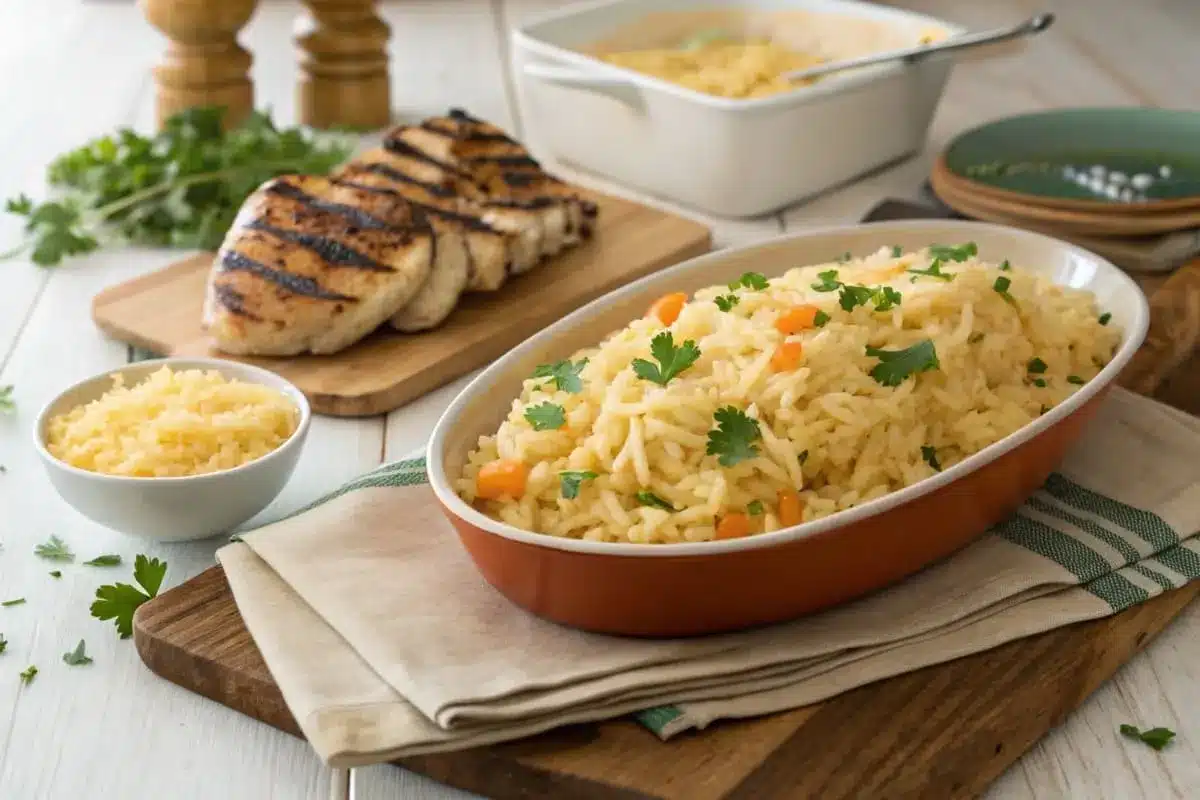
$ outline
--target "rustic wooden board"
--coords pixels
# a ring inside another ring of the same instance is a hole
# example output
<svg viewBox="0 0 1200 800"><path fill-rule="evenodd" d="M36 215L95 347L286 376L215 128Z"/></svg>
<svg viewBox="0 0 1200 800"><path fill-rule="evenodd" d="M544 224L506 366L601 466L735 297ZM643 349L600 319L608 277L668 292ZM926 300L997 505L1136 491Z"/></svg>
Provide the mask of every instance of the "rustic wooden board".
<svg viewBox="0 0 1200 800"><path fill-rule="evenodd" d="M200 326L202 303L212 254L201 254L100 292L93 301L93 318L98 327L111 337L161 355L216 356L254 364L281 374L305 393L315 413L339 416L363 416L386 413L474 369L487 365L534 333L595 298L664 267L710 250L711 232L702 224L639 204L608 196L585 193L601 207L596 234L591 240L510 281L499 292L467 295L442 327L415 335L382 330L337 355L257 358L228 356L215 351Z"/></svg>
<svg viewBox="0 0 1200 800"><path fill-rule="evenodd" d="M1115 616L1063 628L962 659L866 686L813 706L754 720L724 723L665 743L626 720L572 727L508 745L406 759L399 764L443 782L496 799L550 797L578 800L764 800L768 798L966 798L975 796L1036 741L1065 717L1200 594L1200 581ZM134 621L134 640L144 662L159 676L282 730L301 735L241 619L221 569L216 566L140 607ZM1120 379L1127 388L1162 399L1200 415L1200 262L1195 260L1164 281L1152 278L1152 322L1147 341Z"/></svg>

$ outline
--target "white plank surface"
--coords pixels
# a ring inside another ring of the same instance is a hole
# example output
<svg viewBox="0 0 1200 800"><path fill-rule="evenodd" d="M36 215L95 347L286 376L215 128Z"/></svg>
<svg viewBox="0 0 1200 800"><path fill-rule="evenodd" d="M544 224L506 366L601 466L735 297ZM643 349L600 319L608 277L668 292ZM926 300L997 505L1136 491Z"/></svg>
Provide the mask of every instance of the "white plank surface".
<svg viewBox="0 0 1200 800"><path fill-rule="evenodd" d="M143 545L91 524L64 507L47 484L28 444L28 426L41 403L72 381L126 360L127 349L101 338L89 322L89 299L101 287L157 267L165 257L160 253L110 251L47 272L20 261L0 265L6 281L0 296L0 385L15 384L19 414L0 420L0 544L0 600L24 595L26 605L0 609L0 631L10 642L0 659L0 799L194 798L314 800L329 797L332 775L301 742L158 680L141 665L131 645L86 610L98 583L126 578L128 566L109 571L68 564L57 581L31 548L51 534L63 536L83 558L102 552L154 554L169 561L168 586L209 566L217 542L166 546ZM67 0L14 0L0 4L0 143L0 191L37 191L46 161L88 137L127 123L147 129L154 117L148 71L164 44L132 3ZM934 144L988 119L1037 108L1092 104L1151 104L1200 107L1199 6L1193 1L1049 0L1039 4L1061 13L1055 31L1019 58L964 64L956 72L930 136ZM989 798L1183 798L1196 796L1200 780L1200 634L1200 609L1194 607L993 786ZM511 126L537 148L536 131L525 131L507 63L507 30L556 0L410 0L384 4L382 12L393 28L393 105L406 117L458 105ZM290 509L384 459L402 457L423 444L433 421L470 375L378 420L317 420L295 478L262 520ZM932 147L923 156L774 218L734 222L709 220L721 245L749 242L787 230L856 219L883 195L910 195L926 174ZM263 2L242 38L253 53L257 98L285 123L293 120L295 63L290 37L298 2ZM470 796L392 767L355 770L351 789L356 800L464 798ZM1032 2L956 3L951 0L906 0L901 4L979 27L1006 22L1035 10ZM1181 732L1176 745L1160 754L1118 739L1115 726L1123 722L1167 725ZM79 669L63 665L60 654L84 637L96 663ZM606 191L633 196L590 175L566 175ZM20 686L16 674L31 663L42 670L31 686ZM18 234L12 221L0 219L0 251Z"/></svg>

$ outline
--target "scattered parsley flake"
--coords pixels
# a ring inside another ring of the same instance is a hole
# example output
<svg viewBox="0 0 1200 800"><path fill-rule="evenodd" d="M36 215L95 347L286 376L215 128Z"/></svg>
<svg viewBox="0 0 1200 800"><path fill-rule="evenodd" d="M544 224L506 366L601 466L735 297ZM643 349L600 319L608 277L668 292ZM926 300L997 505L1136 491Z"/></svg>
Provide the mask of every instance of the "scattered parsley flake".
<svg viewBox="0 0 1200 800"><path fill-rule="evenodd" d="M27 600L23 597L20 597L0 602L0 606L5 607L11 607L25 604Z"/></svg>
<svg viewBox="0 0 1200 800"><path fill-rule="evenodd" d="M65 663L71 666L80 666L93 663L93 659L86 654L85 640L81 639L76 647L73 651L68 651L63 654L62 658Z"/></svg>
<svg viewBox="0 0 1200 800"><path fill-rule="evenodd" d="M969 344L974 344L979 342L983 340L984 336L983 332L974 332L969 335L968 340L967 340Z"/></svg>
<svg viewBox="0 0 1200 800"><path fill-rule="evenodd" d="M1042 374L1046 372L1047 366L1045 362L1039 358L1035 357L1028 362L1027 367L1027 372L1033 374Z"/></svg>
<svg viewBox="0 0 1200 800"><path fill-rule="evenodd" d="M1111 321L1112 315L1109 311L1099 316L1098 321L1101 326L1107 326L1110 321Z"/></svg>
<svg viewBox="0 0 1200 800"><path fill-rule="evenodd" d="M1068 383L1075 385L1083 385L1087 382L1079 376L1075 375L1069 375L1066 379Z"/></svg>
<svg viewBox="0 0 1200 800"><path fill-rule="evenodd" d="M83 563L84 565L89 566L105 567L118 566L122 563L121 556L116 554L104 554Z"/></svg>
<svg viewBox="0 0 1200 800"><path fill-rule="evenodd" d="M903 254L903 250L901 246L893 245L891 248L891 254L893 258L898 258Z"/></svg>
<svg viewBox="0 0 1200 800"><path fill-rule="evenodd" d="M921 454L923 459L933 470L940 472L942 468L936 454L936 448L929 446L921 446Z"/></svg>
<svg viewBox="0 0 1200 800"><path fill-rule="evenodd" d="M38 668L33 665L29 665L26 669L19 673L19 677L22 683L23 684L27 685L31 683L38 673Z"/></svg>
<svg viewBox="0 0 1200 800"><path fill-rule="evenodd" d="M764 275L754 272L746 272L739 278L729 283L728 287L732 292L740 288L747 288L759 291L765 290L769 286L769 282Z"/></svg>
<svg viewBox="0 0 1200 800"><path fill-rule="evenodd" d="M941 261L947 261L962 262L978 254L977 245L973 242L968 242L958 246L952 246L932 245L928 248L931 258Z"/></svg>
<svg viewBox="0 0 1200 800"><path fill-rule="evenodd" d="M581 483L586 480L591 480L597 478L597 473L590 471L563 471L559 473L561 493L562 497L569 499L574 499L578 497Z"/></svg>
<svg viewBox="0 0 1200 800"><path fill-rule="evenodd" d="M731 467L742 461L754 458L759 455L759 449L752 443L761 439L761 432L758 421L733 406L724 406L713 413L718 428L709 431L706 451L707 455L719 455L718 461L722 466Z"/></svg>
<svg viewBox="0 0 1200 800"><path fill-rule="evenodd" d="M999 266L1000 271L1011 271L1011 266L1010 262L1006 258Z"/></svg>
<svg viewBox="0 0 1200 800"><path fill-rule="evenodd" d="M992 288L1005 299L1010 304L1015 305L1015 300L1009 292L1011 281L1008 277L1000 276L996 278Z"/></svg>
<svg viewBox="0 0 1200 800"><path fill-rule="evenodd" d="M1158 751L1162 750L1176 736L1175 732L1163 727L1157 727L1143 731L1132 725L1122 724L1119 728L1120 733L1129 738L1136 739Z"/></svg>
<svg viewBox="0 0 1200 800"><path fill-rule="evenodd" d="M14 389L13 385L0 386L0 413L9 414L15 413L16 405L12 395Z"/></svg>
<svg viewBox="0 0 1200 800"><path fill-rule="evenodd" d="M49 572L50 576L57 579L61 578L62 574L60 570L54 570Z"/></svg>
<svg viewBox="0 0 1200 800"><path fill-rule="evenodd" d="M547 401L537 405L526 408L523 418L537 431L555 430L563 427L566 423L564 410L562 406Z"/></svg>
<svg viewBox="0 0 1200 800"><path fill-rule="evenodd" d="M870 375L879 383L886 386L898 386L907 378L918 373L939 368L939 363L934 344L931 340L925 339L905 349L890 351L867 346L866 356L878 358L880 363L871 370Z"/></svg>
<svg viewBox="0 0 1200 800"><path fill-rule="evenodd" d="M132 633L133 614L139 606L157 595L167 570L167 564L158 559L139 554L135 559L133 578L137 586L121 583L100 586L96 592L96 598L90 607L91 615L100 620L113 620L121 638L128 638Z"/></svg>
<svg viewBox="0 0 1200 800"><path fill-rule="evenodd" d="M1031 381L1033 385L1039 388L1045 388L1047 385L1047 381L1042 378L1036 378Z"/></svg>
<svg viewBox="0 0 1200 800"><path fill-rule="evenodd" d="M737 294L729 294L716 297L714 302L721 312L730 312L734 306L738 305L740 298Z"/></svg>
<svg viewBox="0 0 1200 800"><path fill-rule="evenodd" d="M7 641L3 634L0 634L0 653L4 652L7 646Z"/></svg>
<svg viewBox="0 0 1200 800"><path fill-rule="evenodd" d="M828 270L817 274L820 280L811 284L812 289L819 292L830 292L835 291L843 285L838 279L838 270Z"/></svg>
<svg viewBox="0 0 1200 800"><path fill-rule="evenodd" d="M889 286L880 286L875 291L873 295L874 302L876 303L874 310L877 312L887 311L901 304L902 298L902 294L895 289Z"/></svg>
<svg viewBox="0 0 1200 800"><path fill-rule="evenodd" d="M829 314L822 310L818 310L814 316L813 323L816 328L824 327L829 322L831 318Z"/></svg>
<svg viewBox="0 0 1200 800"><path fill-rule="evenodd" d="M636 493L636 498L641 505L657 508L671 512L677 511L672 505L662 498L652 492L647 490L643 490Z"/></svg>
<svg viewBox="0 0 1200 800"><path fill-rule="evenodd" d="M548 378L560 390L572 394L576 394L582 391L582 382L579 375L588 362L587 358L576 362L564 360L548 364L538 365L534 371L532 378Z"/></svg>
<svg viewBox="0 0 1200 800"><path fill-rule="evenodd" d="M870 288L865 286L843 285L839 294L839 304L842 309L846 311L852 311L856 306L865 305L871 300L874 295L874 291Z"/></svg>
<svg viewBox="0 0 1200 800"><path fill-rule="evenodd" d="M75 556L68 546L64 543L60 537L52 535L47 542L35 546L34 551L37 556L50 560L61 561L73 561Z"/></svg>
<svg viewBox="0 0 1200 800"><path fill-rule="evenodd" d="M762 515L764 512L764 506L761 500L754 500L747 506L746 510L749 515Z"/></svg>
<svg viewBox="0 0 1200 800"><path fill-rule="evenodd" d="M679 347L675 346L673 337L670 331L663 331L654 337L651 343L651 356L660 363L656 365L644 359L635 359L630 363L637 377L665 386L669 381L694 364L701 353L694 340L687 340Z"/></svg>
<svg viewBox="0 0 1200 800"><path fill-rule="evenodd" d="M907 272L916 275L930 277L949 282L954 279L955 275L950 273L941 272L941 260L935 258L927 269L908 269Z"/></svg>

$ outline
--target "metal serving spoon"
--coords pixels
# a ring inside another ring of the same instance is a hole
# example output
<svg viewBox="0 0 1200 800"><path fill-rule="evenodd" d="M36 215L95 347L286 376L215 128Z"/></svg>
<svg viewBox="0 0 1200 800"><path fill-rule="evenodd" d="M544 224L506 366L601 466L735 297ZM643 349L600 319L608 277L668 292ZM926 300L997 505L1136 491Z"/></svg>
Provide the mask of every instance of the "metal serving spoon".
<svg viewBox="0 0 1200 800"><path fill-rule="evenodd" d="M857 58L829 63L786 73L781 77L791 81L814 78L849 69L901 60L916 60L933 54L959 50L1016 39L1044 31L1053 24L1055 17L1053 13L1041 13L1013 27L955 36L935 43L879 53Z"/></svg>

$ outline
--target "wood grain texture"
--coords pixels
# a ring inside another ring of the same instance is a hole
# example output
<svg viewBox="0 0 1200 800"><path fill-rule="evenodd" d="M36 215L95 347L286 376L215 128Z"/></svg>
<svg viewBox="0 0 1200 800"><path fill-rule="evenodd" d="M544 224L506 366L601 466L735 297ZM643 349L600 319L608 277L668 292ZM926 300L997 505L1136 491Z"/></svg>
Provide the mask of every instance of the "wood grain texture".
<svg viewBox="0 0 1200 800"><path fill-rule="evenodd" d="M495 798L566 797L585 799L752 800L759 798L974 797L1052 727L1056 726L1200 594L1200 581L1112 617L1059 629L962 659L866 686L816 705L761 719L725 723L663 744L649 733L627 720L577 726L512 744L404 759L397 764L447 784ZM240 618L219 566L141 606L135 619L135 643L146 665L167 679L292 734L299 732ZM1200 280L1199 260L1188 265L1160 287L1153 297L1155 325L1139 357L1121 377L1122 384L1151 396L1196 349L1197 335L1191 295ZM1200 413L1200 393L1183 408Z"/></svg>
<svg viewBox="0 0 1200 800"><path fill-rule="evenodd" d="M387 412L499 357L534 333L608 291L684 259L709 251L712 236L705 225L628 201L589 193L601 208L594 238L511 281L496 293L466 295L447 321L432 331L408 335L383 329L337 355L281 358L230 357L213 350L199 323L211 255L200 255L98 293L93 304L93 319L99 328L117 340L163 355L214 355L255 364L284 376L304 392L316 413L337 416L368 416Z"/></svg>

